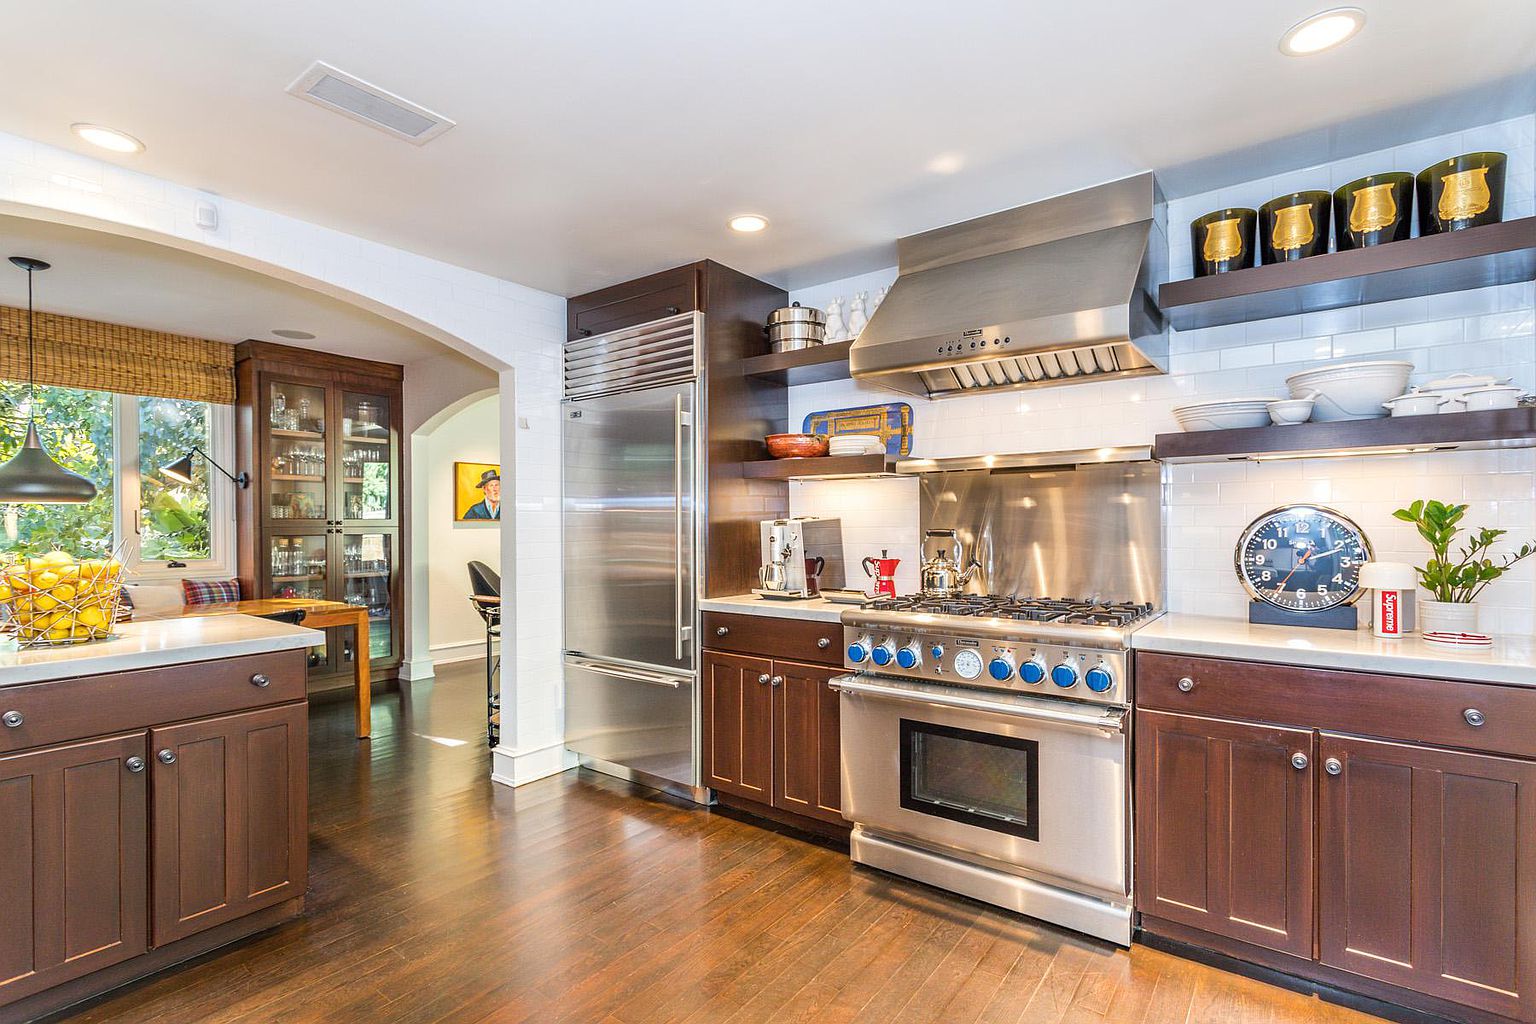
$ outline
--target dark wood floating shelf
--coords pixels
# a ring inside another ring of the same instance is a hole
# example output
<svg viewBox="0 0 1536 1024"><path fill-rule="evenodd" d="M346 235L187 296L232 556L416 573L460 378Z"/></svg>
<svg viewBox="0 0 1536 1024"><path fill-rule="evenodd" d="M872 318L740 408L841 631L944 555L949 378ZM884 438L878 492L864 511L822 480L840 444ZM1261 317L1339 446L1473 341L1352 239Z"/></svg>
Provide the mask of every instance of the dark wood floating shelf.
<svg viewBox="0 0 1536 1024"><path fill-rule="evenodd" d="M1536 279L1536 216L1485 226L1204 277L1170 282L1160 287L1159 304L1170 324L1180 331L1526 281Z"/></svg>
<svg viewBox="0 0 1536 1024"><path fill-rule="evenodd" d="M1514 409L1249 428L1158 434L1154 441L1153 459L1166 462L1218 461L1256 458L1315 457L1342 454L1377 454L1407 450L1441 451L1445 450L1536 446L1536 407Z"/></svg>
<svg viewBox="0 0 1536 1024"><path fill-rule="evenodd" d="M815 458L770 459L742 463L743 476L756 479L783 480L816 477L847 477L880 475L892 472L895 460L887 454L857 456L830 456Z"/></svg>
<svg viewBox="0 0 1536 1024"><path fill-rule="evenodd" d="M793 351L750 357L742 361L743 373L748 376L778 384L792 386L850 378L848 359L852 341L819 345Z"/></svg>

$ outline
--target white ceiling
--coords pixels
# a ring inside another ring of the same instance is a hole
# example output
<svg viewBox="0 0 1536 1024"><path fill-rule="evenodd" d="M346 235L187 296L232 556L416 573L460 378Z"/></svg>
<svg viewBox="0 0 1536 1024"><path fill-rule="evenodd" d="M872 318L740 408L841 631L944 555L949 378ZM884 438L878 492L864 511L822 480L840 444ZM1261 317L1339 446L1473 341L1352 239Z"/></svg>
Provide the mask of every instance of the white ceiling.
<svg viewBox="0 0 1536 1024"><path fill-rule="evenodd" d="M31 255L52 263L53 268L34 277L37 310L233 343L247 338L401 364L449 351L437 341L349 304L255 272L163 246L86 229L0 215L0 257ZM0 259L0 305L26 307L26 274ZM316 335L314 340L293 340L272 335L273 329L299 329Z"/></svg>
<svg viewBox="0 0 1536 1024"><path fill-rule="evenodd" d="M705 255L794 287L891 262L893 238L1147 168L1184 170L1207 161L1245 178L1319 160L1298 142L1296 161L1255 144L1341 124L1390 129L1397 140L1434 134L1425 101L1471 90L1479 111L1506 117L1508 102L1527 102L1536 62L1536 4L1524 0L1357 0L1370 15L1363 34L1336 51L1300 60L1280 55L1276 43L1286 27L1335 0L968 0L783 0L779 2L387 0L229 2L84 0L9 6L0 45L0 62L12 82L33 82L0 105L0 129L99 156L67 132L71 121L107 123L141 137L148 152L109 160L565 295ZM284 87L318 58L457 120L459 126L420 149L285 94ZM731 213L763 212L774 224L761 236L730 236L723 224ZM1340 156L1385 144L1334 132L1322 140ZM1242 167L1257 154L1275 166Z"/></svg>

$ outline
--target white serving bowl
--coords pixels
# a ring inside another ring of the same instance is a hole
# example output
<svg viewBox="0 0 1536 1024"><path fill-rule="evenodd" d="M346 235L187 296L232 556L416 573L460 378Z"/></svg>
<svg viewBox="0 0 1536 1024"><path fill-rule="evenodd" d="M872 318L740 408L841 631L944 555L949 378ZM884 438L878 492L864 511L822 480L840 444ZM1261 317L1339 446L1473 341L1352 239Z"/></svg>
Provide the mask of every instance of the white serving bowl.
<svg viewBox="0 0 1536 1024"><path fill-rule="evenodd" d="M1500 378L1490 375L1478 375L1460 371L1440 380L1430 382L1425 386L1425 390L1432 390L1440 394L1443 400L1439 412L1450 413L1467 411L1467 396L1471 391L1491 386L1510 384L1510 378Z"/></svg>
<svg viewBox="0 0 1536 1024"><path fill-rule="evenodd" d="M1500 385L1496 384L1469 390L1465 394L1465 411L1486 411L1517 408L1521 388L1510 385Z"/></svg>
<svg viewBox="0 0 1536 1024"><path fill-rule="evenodd" d="M1445 397L1437 391L1423 390L1412 390L1404 394L1390 399L1383 403L1383 407L1388 409L1393 418L1401 417L1434 414L1440 411L1440 407L1445 401Z"/></svg>
<svg viewBox="0 0 1536 1024"><path fill-rule="evenodd" d="M1292 425L1307 422L1311 417L1315 401L1309 397L1283 400L1269 403L1267 409L1271 422L1275 425Z"/></svg>
<svg viewBox="0 0 1536 1024"><path fill-rule="evenodd" d="M1405 392L1414 365L1408 361L1391 360L1334 364L1290 375L1286 381L1293 397L1301 397L1315 391L1312 419L1322 422L1383 417L1386 413L1385 403Z"/></svg>

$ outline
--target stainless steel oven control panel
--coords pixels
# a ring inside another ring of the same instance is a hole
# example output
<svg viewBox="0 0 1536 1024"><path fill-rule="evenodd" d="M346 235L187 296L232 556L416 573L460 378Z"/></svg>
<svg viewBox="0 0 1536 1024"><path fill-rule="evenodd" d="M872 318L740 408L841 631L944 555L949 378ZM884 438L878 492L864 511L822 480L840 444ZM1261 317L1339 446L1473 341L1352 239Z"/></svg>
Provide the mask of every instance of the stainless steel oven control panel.
<svg viewBox="0 0 1536 1024"><path fill-rule="evenodd" d="M1094 703L1124 705L1130 703L1129 658L1124 650L1099 649L1059 643L980 638L915 629L845 626L845 665L852 670L887 676L1043 695L1049 694Z"/></svg>

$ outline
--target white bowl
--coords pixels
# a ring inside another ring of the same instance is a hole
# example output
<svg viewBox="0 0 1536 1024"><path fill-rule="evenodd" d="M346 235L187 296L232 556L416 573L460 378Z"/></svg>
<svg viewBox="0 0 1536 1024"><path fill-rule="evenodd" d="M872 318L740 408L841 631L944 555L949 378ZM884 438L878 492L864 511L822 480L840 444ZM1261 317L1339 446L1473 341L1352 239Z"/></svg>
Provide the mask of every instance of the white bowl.
<svg viewBox="0 0 1536 1024"><path fill-rule="evenodd" d="M1383 407L1388 409L1392 418L1432 414L1437 413L1446 399L1443 395L1436 391L1424 391L1414 390L1383 402Z"/></svg>
<svg viewBox="0 0 1536 1024"><path fill-rule="evenodd" d="M1309 392L1316 392L1312 419L1322 422L1382 417L1386 415L1385 402L1404 394L1413 366L1412 362L1393 360L1335 364L1290 375L1286 381L1293 397L1303 397Z"/></svg>
<svg viewBox="0 0 1536 1024"><path fill-rule="evenodd" d="M1469 392L1490 386L1510 384L1510 378L1500 378L1490 375L1478 375L1460 371L1440 380L1429 382L1425 390L1433 390L1442 396L1443 402L1439 412L1450 413L1466 411L1468 407L1467 398Z"/></svg>
<svg viewBox="0 0 1536 1024"><path fill-rule="evenodd" d="M1314 400L1310 398L1296 398L1268 403L1267 409L1271 422L1275 425L1292 425L1307 422L1311 417L1314 406Z"/></svg>
<svg viewBox="0 0 1536 1024"><path fill-rule="evenodd" d="M1491 385L1467 391L1465 395L1465 411L1485 411L1517 408L1521 388L1510 385Z"/></svg>

